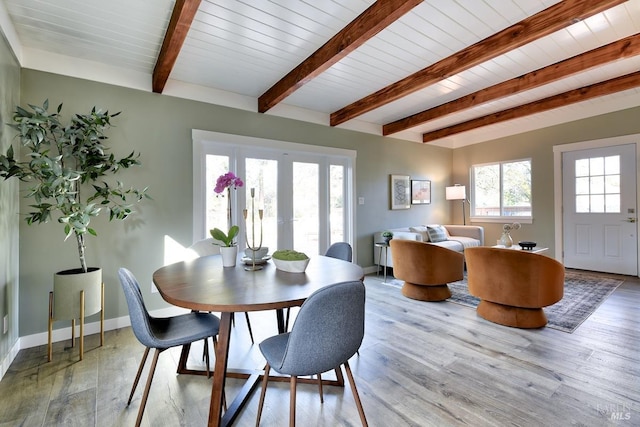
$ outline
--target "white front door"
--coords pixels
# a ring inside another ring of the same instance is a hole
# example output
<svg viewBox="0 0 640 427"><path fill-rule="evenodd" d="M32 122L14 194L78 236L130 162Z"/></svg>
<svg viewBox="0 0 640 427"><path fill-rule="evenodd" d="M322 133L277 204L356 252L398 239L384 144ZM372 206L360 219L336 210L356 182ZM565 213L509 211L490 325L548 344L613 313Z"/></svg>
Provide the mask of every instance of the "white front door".
<svg viewBox="0 0 640 427"><path fill-rule="evenodd" d="M637 263L638 257L636 183L636 160L635 143L601 148L565 152L562 157L563 195L563 261L565 267L635 276L639 273Z"/></svg>

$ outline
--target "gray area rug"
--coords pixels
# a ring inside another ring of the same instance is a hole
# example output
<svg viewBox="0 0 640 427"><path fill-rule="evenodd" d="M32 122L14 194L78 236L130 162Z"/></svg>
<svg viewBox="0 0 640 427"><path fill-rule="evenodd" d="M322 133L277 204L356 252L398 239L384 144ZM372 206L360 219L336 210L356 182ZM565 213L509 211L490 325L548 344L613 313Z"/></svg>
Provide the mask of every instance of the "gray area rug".
<svg viewBox="0 0 640 427"><path fill-rule="evenodd" d="M548 320L547 326L561 331L571 333L590 316L623 281L615 279L607 278L580 272L566 271L565 276L564 298L554 305L543 308ZM475 308L479 304L479 299L469 294L466 279L449 284L452 295L447 301ZM395 286L401 286L403 282L396 279L391 283Z"/></svg>

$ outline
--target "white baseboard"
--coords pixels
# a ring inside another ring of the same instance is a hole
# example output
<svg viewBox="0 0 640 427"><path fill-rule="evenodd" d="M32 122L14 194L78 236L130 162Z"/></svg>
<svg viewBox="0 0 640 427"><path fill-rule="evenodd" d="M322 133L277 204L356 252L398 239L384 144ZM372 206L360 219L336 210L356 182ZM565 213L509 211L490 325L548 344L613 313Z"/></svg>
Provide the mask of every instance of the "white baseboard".
<svg viewBox="0 0 640 427"><path fill-rule="evenodd" d="M365 274L376 273L377 270L379 269L377 265L376 266L372 266L363 268L363 271Z"/></svg>
<svg viewBox="0 0 640 427"><path fill-rule="evenodd" d="M16 358L20 349L20 340L18 339L7 355L2 361L0 365L0 381L4 376L14 359Z"/></svg>
<svg viewBox="0 0 640 427"><path fill-rule="evenodd" d="M20 337L7 355L0 363L0 380L2 379L12 363L17 356L20 350L48 344L48 332L43 332L26 336ZM104 327L106 331L127 327L131 325L129 316L105 320ZM162 309L155 310L149 313L156 317L165 317L177 315L189 312L189 310L177 307L169 307ZM70 339L71 335L71 326L65 328L55 329L52 334L52 341L56 342ZM100 321L85 324L85 336L95 334L100 332ZM79 325L76 325L76 332L75 336L79 337Z"/></svg>

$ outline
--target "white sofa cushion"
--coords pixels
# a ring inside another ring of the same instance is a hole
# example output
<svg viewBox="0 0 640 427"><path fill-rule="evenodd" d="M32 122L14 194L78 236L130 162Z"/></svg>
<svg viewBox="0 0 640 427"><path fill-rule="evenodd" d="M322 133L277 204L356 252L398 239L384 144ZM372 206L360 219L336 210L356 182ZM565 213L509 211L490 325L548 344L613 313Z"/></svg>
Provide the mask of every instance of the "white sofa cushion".
<svg viewBox="0 0 640 427"><path fill-rule="evenodd" d="M481 246L481 244L480 240L474 238L461 236L451 236L448 241L455 241L461 244L464 250L465 249L469 247L477 247Z"/></svg>
<svg viewBox="0 0 640 427"><path fill-rule="evenodd" d="M429 242L429 235L427 227L422 225L420 226L415 226L409 227L409 231L417 233L421 235L422 237L422 241L427 242Z"/></svg>
<svg viewBox="0 0 640 427"><path fill-rule="evenodd" d="M427 225L427 230L429 237L429 241L433 243L437 243L447 241L449 237L448 233L445 227L441 225Z"/></svg>

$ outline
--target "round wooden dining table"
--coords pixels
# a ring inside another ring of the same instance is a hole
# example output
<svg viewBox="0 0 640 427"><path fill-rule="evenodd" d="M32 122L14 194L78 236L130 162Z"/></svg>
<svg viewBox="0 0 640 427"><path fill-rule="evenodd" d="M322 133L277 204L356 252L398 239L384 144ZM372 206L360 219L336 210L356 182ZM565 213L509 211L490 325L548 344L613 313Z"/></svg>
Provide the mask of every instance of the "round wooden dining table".
<svg viewBox="0 0 640 427"><path fill-rule="evenodd" d="M239 262L235 267L223 267L221 258L218 254L175 263L161 268L154 272L153 281L164 300L174 305L193 310L220 312L221 317L213 376L208 426L231 425L251 392L258 383L260 375L246 375L247 383L222 417L223 400L228 358L232 315L236 312L258 311L276 309L278 314L278 330L284 331L283 309L302 305L306 298L315 291L331 284L347 281L362 280L364 276L362 268L355 264L341 260L323 256L312 256L305 273L289 273L276 269L272 262L267 262L262 270L246 271L243 264Z"/></svg>

